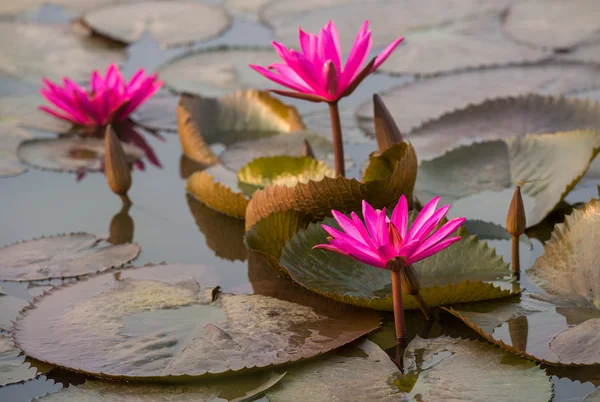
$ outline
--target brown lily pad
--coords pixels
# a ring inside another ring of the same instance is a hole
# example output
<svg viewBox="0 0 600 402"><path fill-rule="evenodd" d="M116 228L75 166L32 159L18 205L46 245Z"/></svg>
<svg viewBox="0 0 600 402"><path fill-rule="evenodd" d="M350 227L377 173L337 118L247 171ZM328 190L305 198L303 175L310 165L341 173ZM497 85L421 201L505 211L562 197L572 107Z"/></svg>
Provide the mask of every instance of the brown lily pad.
<svg viewBox="0 0 600 402"><path fill-rule="evenodd" d="M343 305L330 305L324 309L296 304L264 296L221 294L206 277L206 268L195 265L159 265L124 270L118 278L110 274L99 275L52 291L41 298L18 318L13 331L16 344L31 357L80 372L113 379L154 381L229 374L237 372L269 368L322 354L351 342L379 327L379 317L370 311L356 309L351 312Z"/></svg>
<svg viewBox="0 0 600 402"><path fill-rule="evenodd" d="M198 41L205 41L218 36L228 29L231 22L231 18L222 6L182 1L153 1L136 2L114 5L88 12L83 17L84 21L96 32L114 40L129 44L139 39L145 32L149 32L155 40L164 46L178 46L191 44Z"/></svg>
<svg viewBox="0 0 600 402"><path fill-rule="evenodd" d="M0 280L11 281L26 281L68 278L104 271L127 264L138 256L141 247L136 244L126 244L114 246L92 234L82 233L72 233L47 237L43 237L6 246L0 248Z"/></svg>
<svg viewBox="0 0 600 402"><path fill-rule="evenodd" d="M104 161L105 147L103 139L92 137L65 136L53 139L34 139L23 141L20 145L17 152L19 159L27 165L41 169L46 170L69 172L90 171L101 171ZM134 145L126 143L121 143L130 164L144 156L143 150Z"/></svg>
<svg viewBox="0 0 600 402"><path fill-rule="evenodd" d="M600 4L594 0L529 0L519 2L510 7L504 22L504 30L507 35L520 42L535 46L561 50L570 48L576 45L587 41L600 39Z"/></svg>
<svg viewBox="0 0 600 402"><path fill-rule="evenodd" d="M556 64L506 67L471 71L425 79L420 79L391 89L380 96L388 108L403 134L410 138L410 131L430 120L438 118L444 114L486 101L491 99L510 96L515 97L533 93L545 95L556 95L567 94L594 88L594 82L600 81L600 66L570 63L568 64ZM361 129L368 133L373 133L373 106L370 100L359 106L356 113ZM455 88L462 88L458 92Z"/></svg>

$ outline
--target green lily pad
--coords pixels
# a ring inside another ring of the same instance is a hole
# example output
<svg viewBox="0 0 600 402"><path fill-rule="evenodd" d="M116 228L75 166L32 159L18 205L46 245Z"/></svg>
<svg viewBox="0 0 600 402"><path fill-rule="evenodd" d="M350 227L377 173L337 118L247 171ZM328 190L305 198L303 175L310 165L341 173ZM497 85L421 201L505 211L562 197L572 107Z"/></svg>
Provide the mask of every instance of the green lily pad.
<svg viewBox="0 0 600 402"><path fill-rule="evenodd" d="M171 1L167 2L151 0L153 1L137 2L114 5L91 11L83 15L83 19L95 32L114 40L129 44L139 39L145 32L149 32L155 40L165 47L188 45L198 41L205 41L219 36L229 28L231 23L231 18L222 6L182 1Z"/></svg>
<svg viewBox="0 0 600 402"><path fill-rule="evenodd" d="M39 138L27 140L20 143L17 152L18 157L24 163L38 169L65 172L78 172L83 171L94 172L101 171L105 157L105 147L103 139L94 137L82 137L74 135L55 138ZM143 158L145 153L139 148L132 144L122 142L123 149L130 163Z"/></svg>
<svg viewBox="0 0 600 402"><path fill-rule="evenodd" d="M205 237L206 244L218 257L233 261L246 261L247 257L247 251L243 241L244 235L244 223L241 219L237 219L227 216L208 207L203 203L188 195L187 197L188 205L198 227Z"/></svg>
<svg viewBox="0 0 600 402"><path fill-rule="evenodd" d="M179 129L179 136L183 151L189 158L207 166L213 165L219 162L218 156L209 147L214 144L221 144L227 147L239 141L255 140L283 133L291 133L305 128L301 118L296 109L285 104L265 92L253 90L235 92L219 98L209 98L190 95L182 95L177 110L177 118Z"/></svg>
<svg viewBox="0 0 600 402"><path fill-rule="evenodd" d="M524 63L538 62L551 56L551 52L519 44L509 40L501 34L501 12L495 12L468 19L423 30L418 29L413 32L406 32L407 44L397 51L380 67L381 71L397 74L409 74L422 75L446 73L467 68L477 68Z"/></svg>
<svg viewBox="0 0 600 402"><path fill-rule="evenodd" d="M574 187L587 171L592 161L600 150L600 131L580 130L551 134L543 134L509 138L504 141L500 140L477 143L452 150L440 157L421 164L415 190L419 199L428 199L435 195L440 195L444 202L454 203L452 214L477 219L484 219L504 225L508 206L517 183L525 182L522 187L528 226L533 226L542 221L562 200ZM484 206L475 201L483 199L489 200ZM494 134L485 131L489 136Z"/></svg>
<svg viewBox="0 0 600 402"><path fill-rule="evenodd" d="M0 71L39 85L42 76L57 82L66 76L76 81L88 81L90 72L95 69L105 70L110 63L125 60L125 53L122 47L110 46L104 41L81 34L68 25L57 25L2 22L0 26L0 46L3 50L0 56Z"/></svg>
<svg viewBox="0 0 600 402"><path fill-rule="evenodd" d="M159 69L158 73L168 87L178 92L201 94L205 96L220 96L232 91L243 89L266 89L272 87L272 83L248 67L248 63L260 65L267 65L277 62L279 58L272 48L239 48L218 47L206 49L196 53L192 53L173 60Z"/></svg>
<svg viewBox="0 0 600 402"><path fill-rule="evenodd" d="M284 246L281 255L280 264L294 281L315 292L342 302L375 309L393 311L391 287L391 276L389 271L372 267L343 255L320 249L312 250L314 245L326 243L327 234L322 228L320 223L311 223L306 230L300 231ZM420 276L421 294L428 305L432 306L498 298L510 295L510 267L485 244L461 228L458 232L462 239L447 249L413 265ZM414 309L419 308L413 297L404 293L404 309ZM322 223L338 228L336 221L332 218L327 218Z"/></svg>
<svg viewBox="0 0 600 402"><path fill-rule="evenodd" d="M561 95L594 88L594 82L600 81L600 66L589 64L564 63L560 64L522 66L476 70L426 79L419 79L413 82L395 87L380 96L388 108L401 131L412 142L414 138L410 131L433 119L437 119L444 114L492 99L511 96L515 97L527 95L531 93L546 95ZM356 114L361 129L367 133L373 133L373 107L371 99L358 107ZM494 125L493 130L513 122L514 114L510 119ZM510 105L496 105L500 111ZM540 113L544 112L549 105L545 105ZM584 127L576 126L568 129L578 129ZM553 131L562 131L568 128L562 128ZM475 115L469 115L469 119L474 119ZM470 125L469 131L473 130L474 125ZM417 148L420 160L422 155ZM530 130L522 134L532 133ZM481 130L477 135L482 135ZM532 120L531 125L536 123ZM460 92L455 90L461 88Z"/></svg>
<svg viewBox="0 0 600 402"><path fill-rule="evenodd" d="M11 339L7 336L0 335L0 387L13 383L24 381L34 378L37 374L38 370L25 361L25 356L22 356L20 351L14 346Z"/></svg>
<svg viewBox="0 0 600 402"><path fill-rule="evenodd" d="M342 177L330 178L326 177L321 181L302 184L293 187L279 186L265 188L254 193L246 212L246 229L248 230L259 221L274 213L294 210L316 219L329 215L331 210L349 211L359 209L363 199L378 208L383 206L395 204L402 194L411 199L416 175L416 156L411 145L406 143L400 143L390 148L379 156L371 157L370 164L373 166L366 182L362 183L356 180Z"/></svg>
<svg viewBox="0 0 600 402"><path fill-rule="evenodd" d="M286 374L267 373L259 375L239 377L222 381L205 384L179 385L181 386L170 385L135 384L111 381L87 380L84 384L65 388L58 392L33 400L37 402L90 402L116 400L123 402L143 402L151 400L153 402L170 402L174 401L183 402L221 401L234 402L250 402L278 383Z"/></svg>
<svg viewBox="0 0 600 402"><path fill-rule="evenodd" d="M136 244L113 245L94 235L85 233L73 233L39 238L9 245L0 248L0 280L9 281L29 281L68 278L105 271L128 263L137 257L140 252L140 246Z"/></svg>
<svg viewBox="0 0 600 402"><path fill-rule="evenodd" d="M334 171L326 164L309 157L273 156L275 157L263 157L255 159L238 171L237 176L241 187L249 197L257 190L278 185L292 187L300 183L307 183L310 181L319 181L325 178L334 176Z"/></svg>
<svg viewBox="0 0 600 402"><path fill-rule="evenodd" d="M268 368L320 355L351 342L379 327L378 315L362 308L350 312L341 304L325 308L300 305L265 296L222 294L206 279L206 267L194 265L158 265L124 270L119 277L109 274L103 274L54 290L36 301L33 306L21 313L13 329L15 343L28 355L43 362L47 362L91 375L121 380L164 381L221 375Z"/></svg>
<svg viewBox="0 0 600 402"><path fill-rule="evenodd" d="M10 124L0 124L0 138L3 138L0 142L0 177L4 177L15 176L23 173L28 170L19 160L17 154L17 150L22 142L32 137L31 134L25 130Z"/></svg>
<svg viewBox="0 0 600 402"><path fill-rule="evenodd" d="M516 40L525 44L560 50L567 49L594 39L599 39L600 21L600 4L594 0L528 0L512 5L509 9L503 25L505 33ZM555 29L560 25L560 30Z"/></svg>

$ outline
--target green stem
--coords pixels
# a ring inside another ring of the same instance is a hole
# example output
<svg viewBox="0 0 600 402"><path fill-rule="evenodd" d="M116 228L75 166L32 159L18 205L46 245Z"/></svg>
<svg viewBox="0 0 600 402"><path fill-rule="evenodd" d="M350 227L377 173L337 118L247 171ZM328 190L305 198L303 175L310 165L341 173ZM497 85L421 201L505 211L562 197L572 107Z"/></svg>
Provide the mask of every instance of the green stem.
<svg viewBox="0 0 600 402"><path fill-rule="evenodd" d="M341 123L340 118L337 102L328 103L329 107L330 117L332 128L333 143L335 162L335 172L336 176L345 176L344 157Z"/></svg>

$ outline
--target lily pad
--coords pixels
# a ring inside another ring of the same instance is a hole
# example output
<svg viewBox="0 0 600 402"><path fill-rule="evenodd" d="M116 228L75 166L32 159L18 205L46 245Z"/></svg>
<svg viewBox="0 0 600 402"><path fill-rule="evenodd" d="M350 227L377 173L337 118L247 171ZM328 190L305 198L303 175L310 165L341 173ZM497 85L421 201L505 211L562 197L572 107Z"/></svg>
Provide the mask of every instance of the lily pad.
<svg viewBox="0 0 600 402"><path fill-rule="evenodd" d="M249 200L238 186L236 174L224 168L220 165L215 165L205 170L194 173L189 177L186 183L186 192L190 194L210 208L228 216L239 219L244 219Z"/></svg>
<svg viewBox="0 0 600 402"><path fill-rule="evenodd" d="M12 321L14 321L20 311L30 303L26 300L8 295L0 295L0 332L8 332L12 326Z"/></svg>
<svg viewBox="0 0 600 402"><path fill-rule="evenodd" d="M588 63L600 63L600 44L593 44L591 45L581 46L570 52L561 56L561 58L568 60L573 60Z"/></svg>
<svg viewBox="0 0 600 402"><path fill-rule="evenodd" d="M148 1L120 4L94 10L84 14L83 19L95 32L114 40L129 44L135 42L147 31L163 46L175 46L188 45L198 41L205 41L219 36L229 28L231 23L231 18L222 6L184 1L154 1Z"/></svg>
<svg viewBox="0 0 600 402"><path fill-rule="evenodd" d="M523 2L519 2L510 7L504 22L504 30L507 35L520 42L531 45L561 50L568 49L579 44L595 39L600 39L600 4L594 0L528 0ZM555 28L560 25L559 31Z"/></svg>
<svg viewBox="0 0 600 402"><path fill-rule="evenodd" d="M584 401L585 402L596 402L600 401L600 389L599 389L588 395Z"/></svg>
<svg viewBox="0 0 600 402"><path fill-rule="evenodd" d="M522 187L528 227L539 223L559 205L562 200L575 186L587 171L592 161L600 151L600 131L580 130L576 131L548 134L534 134L523 137L515 137L502 140L483 142L455 149L438 158L423 162L420 167L415 192L420 199L428 199L435 195L440 195L444 201L456 204L451 214L477 219L487 219L495 223L504 225L507 209L516 185L520 182L525 182ZM490 201L485 203L485 213L476 201L487 197ZM495 133L484 130L488 136ZM490 214L489 210L498 212Z"/></svg>
<svg viewBox="0 0 600 402"><path fill-rule="evenodd" d="M194 93L206 96L220 96L232 91L251 88L262 89L270 88L272 84L259 74L247 67L249 62L261 65L268 65L276 62L280 59L271 48L238 48L218 47L204 50L175 59L159 69L159 73L166 86L178 92Z"/></svg>
<svg viewBox="0 0 600 402"><path fill-rule="evenodd" d="M391 276L389 271L372 267L345 256L322 249L312 250L314 245L325 243L328 235L321 227L321 223L311 223L306 230L298 232L284 247L281 253L280 264L294 281L315 292L342 302L375 309L392 311ZM497 298L510 295L510 267L486 243L460 229L458 233L463 238L447 249L414 265L419 275L421 284L421 294L428 305L432 306ZM419 308L413 297L404 293L404 309L414 309ZM322 223L338 228L334 218L327 218Z"/></svg>
<svg viewBox="0 0 600 402"><path fill-rule="evenodd" d="M0 6L0 15L5 14L16 14L28 10L36 9L45 4L50 4L66 8L70 11L82 11L97 8L102 6L120 1L128 1L126 0L92 0L83 2L79 0L4 0Z"/></svg>
<svg viewBox="0 0 600 402"><path fill-rule="evenodd" d="M406 32L406 45L396 52L380 67L381 71L397 74L408 74L423 75L445 73L468 68L476 68L524 63L538 62L551 56L551 52L537 49L510 41L503 36L501 30L501 12L493 12L472 19L462 20L455 23L435 27L425 30L415 30L415 32Z"/></svg>
<svg viewBox="0 0 600 402"><path fill-rule="evenodd" d="M0 124L0 177L4 177L15 176L25 172L27 169L19 160L17 153L18 146L25 140L31 138L30 133L20 128L10 124Z"/></svg>
<svg viewBox="0 0 600 402"><path fill-rule="evenodd" d="M411 141L409 132L425 122L439 117L446 113L491 99L510 96L521 96L533 93L548 95L567 94L590 89L600 80L600 67L595 65L570 63L543 65L520 66L469 71L427 79L421 79L396 87L381 95L382 99L392 114L402 133L407 134ZM361 129L367 133L373 133L373 102L370 100L360 105L356 113ZM462 88L458 92L455 88Z"/></svg>
<svg viewBox="0 0 600 402"><path fill-rule="evenodd" d="M255 21L258 19L258 11L270 1L268 0L224 0L224 4L227 9L233 14L239 17Z"/></svg>
<svg viewBox="0 0 600 402"><path fill-rule="evenodd" d="M206 244L218 257L233 261L246 261L247 257L247 251L243 241L244 235L244 221L230 217L218 212L213 209L208 207L203 203L188 195L187 197L188 205L198 227L205 237Z"/></svg>
<svg viewBox="0 0 600 402"><path fill-rule="evenodd" d="M340 117L344 143L355 144L361 144L370 143L374 144L373 138L366 136L358 126L354 116L354 112L351 108L340 106ZM304 115L303 114L304 121L309 130L326 135L328 139L331 137L331 122L328 108L322 108L314 112Z"/></svg>
<svg viewBox="0 0 600 402"><path fill-rule="evenodd" d="M76 81L87 81L91 70L104 70L110 63L125 60L125 51L120 47L110 46L104 41L78 33L67 25L42 25L34 24L1 22L0 27L0 46L2 50L0 57L0 71L23 79L38 84L43 76L56 82L66 76Z"/></svg>
<svg viewBox="0 0 600 402"><path fill-rule="evenodd" d="M128 263L137 257L141 248L136 244L125 244L115 246L94 235L85 233L73 233L39 238L10 245L0 248L0 280L11 281L26 281L68 278L105 271Z"/></svg>
<svg viewBox="0 0 600 402"><path fill-rule="evenodd" d="M8 123L24 127L55 133L63 133L68 131L73 125L59 119L52 117L38 109L41 102L40 94L24 94L22 95L13 95L0 97L0 121L3 123Z"/></svg>
<svg viewBox="0 0 600 402"><path fill-rule="evenodd" d="M132 114L131 119L139 126L152 131L162 131L177 132L177 106L179 101L179 97L171 95L152 97L144 103Z"/></svg>
<svg viewBox="0 0 600 402"><path fill-rule="evenodd" d="M250 402L278 383L286 374L269 373L251 376L237 377L233 380L214 382L198 385L163 385L135 384L111 381L87 380L84 384L65 388L58 392L32 401L38 402L90 402L116 400L123 402L145 402L150 400L154 402L200 402L205 401Z"/></svg>
<svg viewBox="0 0 600 402"><path fill-rule="evenodd" d="M183 95L177 109L177 118L179 130L179 135L183 151L189 158L207 166L213 165L219 162L217 155L211 150L210 145L219 143L228 146L240 141L263 138L282 133L288 133L305 128L301 118L295 108L286 105L265 92L253 90L235 92L219 98L209 98L190 95Z"/></svg>
<svg viewBox="0 0 600 402"><path fill-rule="evenodd" d="M490 11L500 11L515 0L500 0L492 2L485 2L474 0L453 1L442 8L435 0L429 0L401 2L385 0L365 2L349 0L317 1L305 1L301 3L291 0L270 3L264 9L261 16L263 21L273 28L277 37L286 44L296 46L298 42L298 25L307 32L318 32L335 14L335 21L339 33L342 49L350 49L360 27L365 20L370 21L374 46L384 46L401 36L406 35L412 30L428 28Z"/></svg>
<svg viewBox="0 0 600 402"><path fill-rule="evenodd" d="M280 186L271 187L255 192L248 206L246 214L246 230L250 228L262 219L274 213L294 210L316 219L329 215L332 209L347 211L359 209L363 198L376 208L388 205L395 204L402 194L411 199L416 176L416 155L411 145L406 143L400 143L389 149L380 155L371 157L370 163L373 167L368 181L363 183L353 179L348 179L341 176L334 178L326 177L319 182L312 181L292 187Z"/></svg>
<svg viewBox="0 0 600 402"><path fill-rule="evenodd" d="M273 157L263 157L255 159L240 170L237 174L240 186L248 196L251 196L255 191L266 187L279 186L293 187L301 183L307 183L310 181L318 181L322 180L326 177L334 177L334 171L326 164L309 157L303 157L275 156Z"/></svg>
<svg viewBox="0 0 600 402"><path fill-rule="evenodd" d="M324 308L305 306L264 296L223 294L206 283L203 267L191 265L158 265L124 270L118 279L111 274L103 274L51 291L19 316L13 330L15 342L29 356L79 372L113 379L155 381L220 375L272 367L319 355L353 341L377 328L379 324L378 316L370 311L357 309L350 312L341 305Z"/></svg>
<svg viewBox="0 0 600 402"><path fill-rule="evenodd" d="M503 226L481 220L468 220L464 222L463 226L468 233L475 235L481 240L511 240L512 237ZM532 249L533 245L527 236L524 234L519 237L520 241L526 244Z"/></svg>
<svg viewBox="0 0 600 402"><path fill-rule="evenodd" d="M104 161L104 140L96 137L82 137L75 135L49 139L34 139L23 141L20 145L17 152L19 159L26 164L40 169L47 170L67 172L94 171L101 171ZM144 157L144 152L136 146L131 144L121 143L130 163L132 163Z"/></svg>
<svg viewBox="0 0 600 402"><path fill-rule="evenodd" d="M22 356L20 351L13 344L11 339L7 336L0 335L0 387L13 383L24 381L34 378L38 372L36 368L32 367L29 363L25 363L25 356Z"/></svg>

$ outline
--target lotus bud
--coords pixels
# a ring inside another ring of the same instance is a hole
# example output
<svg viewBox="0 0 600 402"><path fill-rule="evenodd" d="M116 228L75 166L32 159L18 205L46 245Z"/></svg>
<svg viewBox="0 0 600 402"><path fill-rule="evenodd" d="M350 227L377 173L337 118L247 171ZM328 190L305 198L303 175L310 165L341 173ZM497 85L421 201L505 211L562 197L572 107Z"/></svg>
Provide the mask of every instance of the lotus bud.
<svg viewBox="0 0 600 402"><path fill-rule="evenodd" d="M331 97L335 97L337 95L338 87L338 75L335 66L331 60L325 62L323 70L323 79L325 83L327 92Z"/></svg>
<svg viewBox="0 0 600 402"><path fill-rule="evenodd" d="M513 236L519 236L525 233L526 227L526 218L523 200L521 195L520 186L518 185L515 190L509 209L506 222L506 227L508 232Z"/></svg>
<svg viewBox="0 0 600 402"><path fill-rule="evenodd" d="M374 94L373 97L375 134L380 152L383 152L394 145L402 142L403 138L400 131L397 126L389 111L378 94Z"/></svg>
<svg viewBox="0 0 600 402"><path fill-rule="evenodd" d="M108 183L113 192L119 195L125 195L131 186L131 175L130 166L120 141L116 135L111 125L109 125L106 130L105 137L105 172Z"/></svg>
<svg viewBox="0 0 600 402"><path fill-rule="evenodd" d="M413 296L419 293L420 287L420 283L418 275L412 265L408 265L402 269L401 274L402 285L405 292Z"/></svg>
<svg viewBox="0 0 600 402"><path fill-rule="evenodd" d="M308 140L306 139L305 139L302 146L302 150L301 152L302 156L307 157L314 159L316 159L315 155L311 146Z"/></svg>

